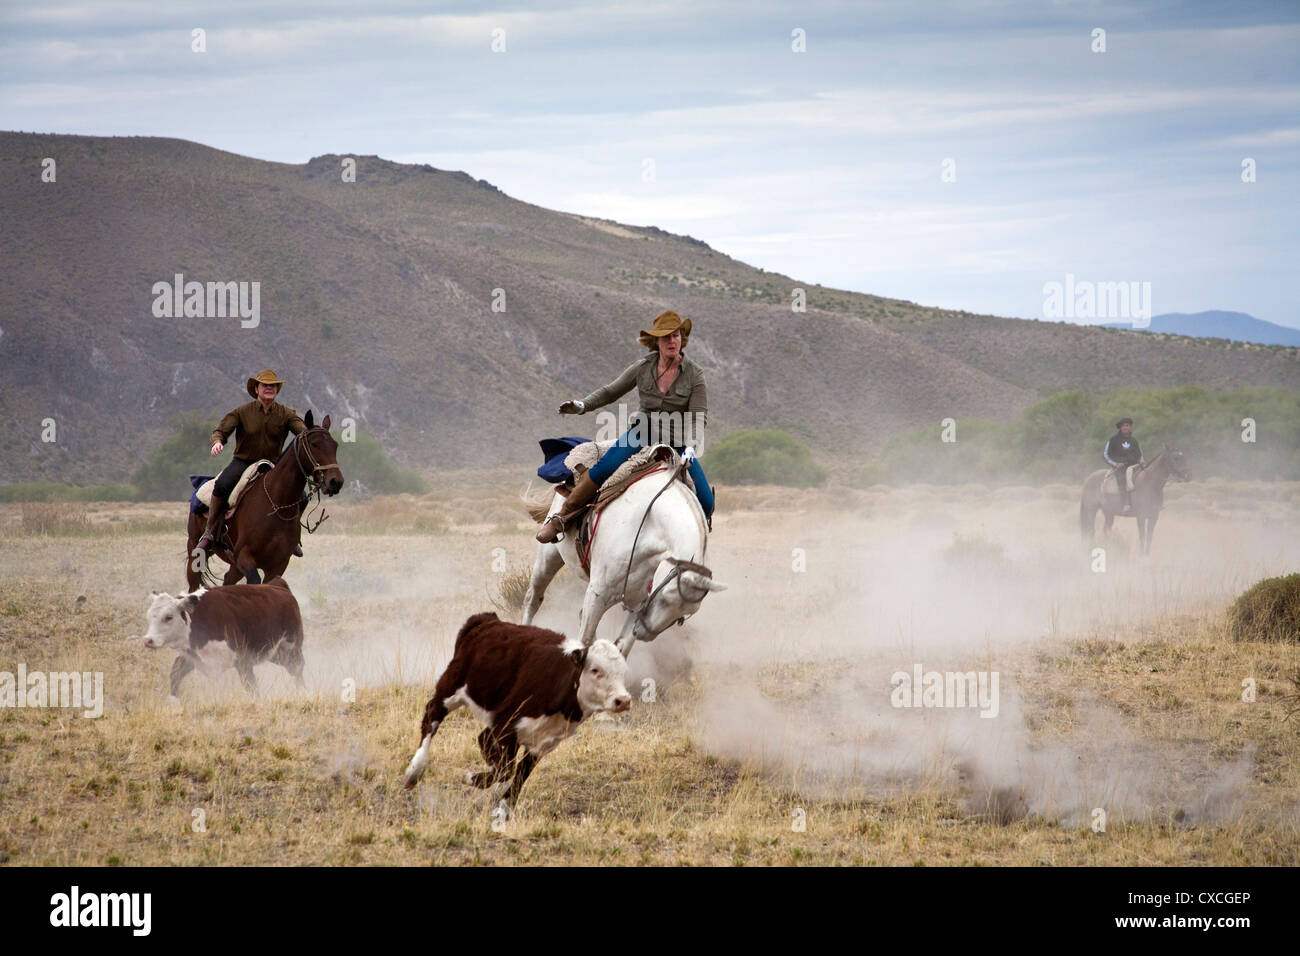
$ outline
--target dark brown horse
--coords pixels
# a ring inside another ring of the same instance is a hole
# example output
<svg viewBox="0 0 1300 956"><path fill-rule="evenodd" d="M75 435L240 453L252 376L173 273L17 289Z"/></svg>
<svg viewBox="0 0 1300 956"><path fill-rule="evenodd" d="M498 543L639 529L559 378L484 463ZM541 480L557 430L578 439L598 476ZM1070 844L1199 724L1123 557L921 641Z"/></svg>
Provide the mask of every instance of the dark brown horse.
<svg viewBox="0 0 1300 956"><path fill-rule="evenodd" d="M1171 477L1183 480L1190 479L1183 453L1167 443L1158 456L1134 473L1131 496L1132 512L1124 513L1122 494L1102 490L1103 480L1112 469L1099 469L1088 476L1083 487L1080 509L1080 525L1085 541L1092 542L1095 538L1095 522L1098 509L1104 513L1104 533L1109 536L1115 517L1133 517L1137 519L1141 554L1149 554L1154 527L1163 504L1163 487Z"/></svg>
<svg viewBox="0 0 1300 956"><path fill-rule="evenodd" d="M301 539L300 519L312 493L338 494L343 485L343 475L337 463L337 444L328 432L331 422L328 414L319 427L314 426L312 412L308 411L303 421L308 429L286 446L275 466L252 481L244 490L220 543L213 546L212 552L230 565L222 583L228 585L243 578L250 583L260 583L259 568L268 579L282 575ZM195 547L205 527L205 515L191 513L189 517L186 574L189 590L194 591L202 584L207 560Z"/></svg>

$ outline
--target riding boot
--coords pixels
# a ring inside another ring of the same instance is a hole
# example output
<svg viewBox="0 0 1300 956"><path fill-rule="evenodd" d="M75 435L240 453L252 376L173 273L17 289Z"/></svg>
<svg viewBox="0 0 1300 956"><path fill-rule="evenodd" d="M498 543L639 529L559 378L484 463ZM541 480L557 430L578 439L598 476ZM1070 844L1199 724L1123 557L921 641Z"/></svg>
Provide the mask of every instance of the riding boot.
<svg viewBox="0 0 1300 956"><path fill-rule="evenodd" d="M536 537L539 543L550 543L554 542L570 520L582 510L584 506L594 498L599 488L590 477L588 473L584 472L566 499L560 511L548 517Z"/></svg>
<svg viewBox="0 0 1300 956"><path fill-rule="evenodd" d="M209 505L205 530L196 544L196 549L207 550L211 547L216 537L217 529L224 516L227 505L227 500L219 497L214 493Z"/></svg>

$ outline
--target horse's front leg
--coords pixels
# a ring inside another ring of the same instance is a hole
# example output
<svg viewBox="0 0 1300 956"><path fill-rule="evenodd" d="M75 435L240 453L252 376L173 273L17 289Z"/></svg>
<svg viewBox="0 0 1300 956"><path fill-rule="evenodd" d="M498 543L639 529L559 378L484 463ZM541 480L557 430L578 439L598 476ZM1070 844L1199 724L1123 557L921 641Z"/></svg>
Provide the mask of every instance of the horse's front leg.
<svg viewBox="0 0 1300 956"><path fill-rule="evenodd" d="M599 590L593 583L587 589L580 614L580 630L581 640L584 646L589 647L594 642L597 629L601 619L605 613L614 602L609 599L606 591Z"/></svg>
<svg viewBox="0 0 1300 956"><path fill-rule="evenodd" d="M616 641L616 647L626 660L637 639L636 632L637 616L634 610L628 614L621 631Z"/></svg>
<svg viewBox="0 0 1300 956"><path fill-rule="evenodd" d="M242 549L233 559L231 566L224 579L223 584L228 585L237 583L241 577L251 584L261 583L261 579L258 573L256 562L247 549Z"/></svg>
<svg viewBox="0 0 1300 956"><path fill-rule="evenodd" d="M525 596L522 623L530 626L543 600L545 592L550 583L563 565L564 561L559 549L555 544L539 544L528 588Z"/></svg>
<svg viewBox="0 0 1300 956"><path fill-rule="evenodd" d="M263 580L270 580L275 577L282 577L290 561L291 552L286 554L281 558L267 562L262 568L263 576ZM250 583L261 583L256 581L250 581ZM256 568L254 568L254 575L256 575Z"/></svg>

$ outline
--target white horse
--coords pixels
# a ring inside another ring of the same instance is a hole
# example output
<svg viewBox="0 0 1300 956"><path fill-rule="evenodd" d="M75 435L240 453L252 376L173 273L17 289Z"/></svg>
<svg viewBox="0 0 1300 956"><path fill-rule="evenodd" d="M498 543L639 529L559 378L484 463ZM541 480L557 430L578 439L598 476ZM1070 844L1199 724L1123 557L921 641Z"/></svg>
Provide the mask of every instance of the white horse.
<svg viewBox="0 0 1300 956"><path fill-rule="evenodd" d="M600 620L609 609L621 601L629 612L616 644L626 658L636 640L652 640L663 631L697 612L708 591L724 591L728 585L713 580L709 569L703 563L707 548L706 518L696 496L684 482L677 480L682 460L672 450L667 470L638 480L602 511L589 558L590 574L583 570L575 539L576 523L554 544L540 544L524 602L523 624L530 625L554 576L564 564L589 583L579 618L582 644L591 646ZM558 511L565 500L556 492L549 500L549 514ZM535 516L542 511L536 495L525 498Z"/></svg>

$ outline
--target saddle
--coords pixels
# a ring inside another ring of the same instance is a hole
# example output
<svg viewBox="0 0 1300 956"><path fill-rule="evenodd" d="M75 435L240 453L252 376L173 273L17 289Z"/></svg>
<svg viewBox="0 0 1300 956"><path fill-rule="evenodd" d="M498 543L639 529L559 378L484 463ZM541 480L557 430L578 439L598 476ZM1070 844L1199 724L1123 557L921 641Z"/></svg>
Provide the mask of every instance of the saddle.
<svg viewBox="0 0 1300 956"><path fill-rule="evenodd" d="M1113 469L1103 478L1101 489L1102 493L1107 494L1119 495L1121 491L1118 480L1117 473L1118 469ZM1126 478L1127 490L1131 492L1134 490L1134 474L1142 468L1139 464L1128 468L1126 472Z"/></svg>
<svg viewBox="0 0 1300 956"><path fill-rule="evenodd" d="M618 497L635 481L664 462L670 462L674 468L680 463L680 458L670 446L659 444L637 450L601 486L594 503L596 507L603 507ZM578 474L594 466L604 453L616 444L617 439L585 442L573 448L564 459L565 467ZM682 478L694 494L694 484L687 471Z"/></svg>
<svg viewBox="0 0 1300 956"><path fill-rule="evenodd" d="M274 467L274 462L263 458L247 467L233 489L227 503L228 509L225 518L229 519L234 513L243 494L260 476ZM194 513L205 513L210 506L216 478L210 477L200 483L197 479L201 479L206 476L190 476L195 489L191 509Z"/></svg>
<svg viewBox="0 0 1300 956"><path fill-rule="evenodd" d="M636 452L602 485L596 497L570 525L566 533L574 534L576 547L584 570L589 571L590 553L602 511L636 482L651 475L677 468L682 460L668 445L654 445ZM565 459L565 465L579 477L613 444L613 440L606 442L589 442L575 447ZM683 472L680 478L694 494L694 485L688 472ZM555 489L566 498L572 489L570 482Z"/></svg>

